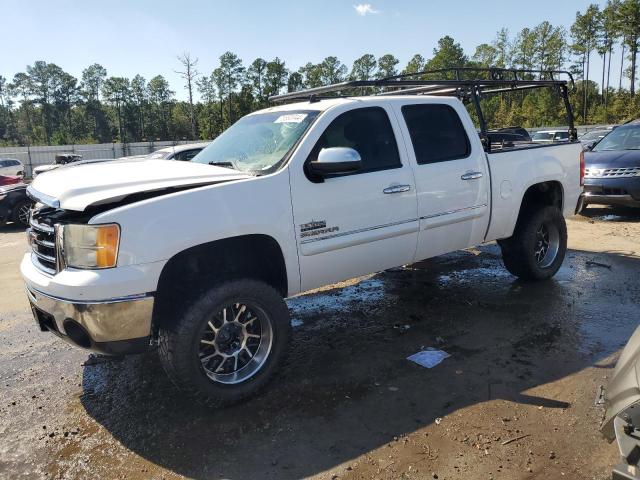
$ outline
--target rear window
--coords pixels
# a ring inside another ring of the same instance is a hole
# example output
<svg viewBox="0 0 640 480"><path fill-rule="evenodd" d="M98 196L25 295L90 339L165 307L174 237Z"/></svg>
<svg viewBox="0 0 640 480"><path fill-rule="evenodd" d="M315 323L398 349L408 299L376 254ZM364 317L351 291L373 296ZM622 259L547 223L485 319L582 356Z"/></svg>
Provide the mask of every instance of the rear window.
<svg viewBox="0 0 640 480"><path fill-rule="evenodd" d="M440 104L421 104L419 105L406 105L402 107L402 113L408 128L416 158L418 164L427 164L463 158L469 155L471 149L469 139L456 111L448 105Z"/></svg>

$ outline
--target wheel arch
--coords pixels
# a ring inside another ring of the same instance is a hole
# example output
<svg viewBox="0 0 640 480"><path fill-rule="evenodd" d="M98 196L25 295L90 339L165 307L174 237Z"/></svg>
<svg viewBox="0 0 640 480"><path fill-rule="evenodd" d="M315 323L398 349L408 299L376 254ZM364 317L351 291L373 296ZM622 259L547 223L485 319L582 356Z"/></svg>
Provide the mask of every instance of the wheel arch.
<svg viewBox="0 0 640 480"><path fill-rule="evenodd" d="M217 240L190 247L176 254L165 264L159 278L154 305L153 318L154 331L160 326L167 326L179 316L180 309L212 286L227 280L235 280L243 278L250 278L262 281L273 287L285 298L288 293L288 280L284 254L278 242L272 236L261 234L251 234Z"/></svg>
<svg viewBox="0 0 640 480"><path fill-rule="evenodd" d="M545 206L552 206L557 207L562 213L564 205L564 189L562 183L557 180L551 180L533 184L529 186L523 195L517 217L516 224L519 222L523 215L538 207Z"/></svg>

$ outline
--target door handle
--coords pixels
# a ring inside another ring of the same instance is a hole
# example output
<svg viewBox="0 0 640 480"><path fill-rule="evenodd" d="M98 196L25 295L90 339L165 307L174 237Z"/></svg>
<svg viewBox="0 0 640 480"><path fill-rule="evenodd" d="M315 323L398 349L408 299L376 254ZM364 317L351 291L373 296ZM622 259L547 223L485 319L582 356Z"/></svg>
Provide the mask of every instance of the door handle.
<svg viewBox="0 0 640 480"><path fill-rule="evenodd" d="M464 180L472 180L477 179L482 177L484 175L480 172L468 172L462 175L461 174L461 179Z"/></svg>
<svg viewBox="0 0 640 480"><path fill-rule="evenodd" d="M386 194L400 193L410 191L411 187L410 185L393 185L395 186L390 186L384 189L383 188L383 193Z"/></svg>

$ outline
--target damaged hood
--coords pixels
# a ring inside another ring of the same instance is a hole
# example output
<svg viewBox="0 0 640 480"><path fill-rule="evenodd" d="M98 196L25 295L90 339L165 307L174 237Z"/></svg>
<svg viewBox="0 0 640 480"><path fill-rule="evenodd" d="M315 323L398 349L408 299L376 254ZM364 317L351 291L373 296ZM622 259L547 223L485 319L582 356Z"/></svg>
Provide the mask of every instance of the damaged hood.
<svg viewBox="0 0 640 480"><path fill-rule="evenodd" d="M61 167L36 177L28 189L28 193L42 203L67 210L83 211L89 206L116 202L132 194L157 191L174 188L186 188L249 178L249 175L227 168L189 162L143 159L145 160L127 160Z"/></svg>

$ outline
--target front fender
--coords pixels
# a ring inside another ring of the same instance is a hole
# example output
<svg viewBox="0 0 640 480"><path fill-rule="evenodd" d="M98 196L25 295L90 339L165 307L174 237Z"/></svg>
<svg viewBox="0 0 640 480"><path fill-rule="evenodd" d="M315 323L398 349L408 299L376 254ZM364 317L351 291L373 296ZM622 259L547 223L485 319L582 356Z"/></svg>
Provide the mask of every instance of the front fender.
<svg viewBox="0 0 640 480"><path fill-rule="evenodd" d="M89 223L101 223L116 222L122 227L118 258L118 266L141 264L153 262L166 261L178 253L192 247L217 240L244 235L260 234L270 236L279 244L284 257L287 274L289 292L298 292L300 287L297 251L290 194L288 169L284 169L271 175L201 187L147 199L139 202L121 206L99 214L92 218Z"/></svg>

